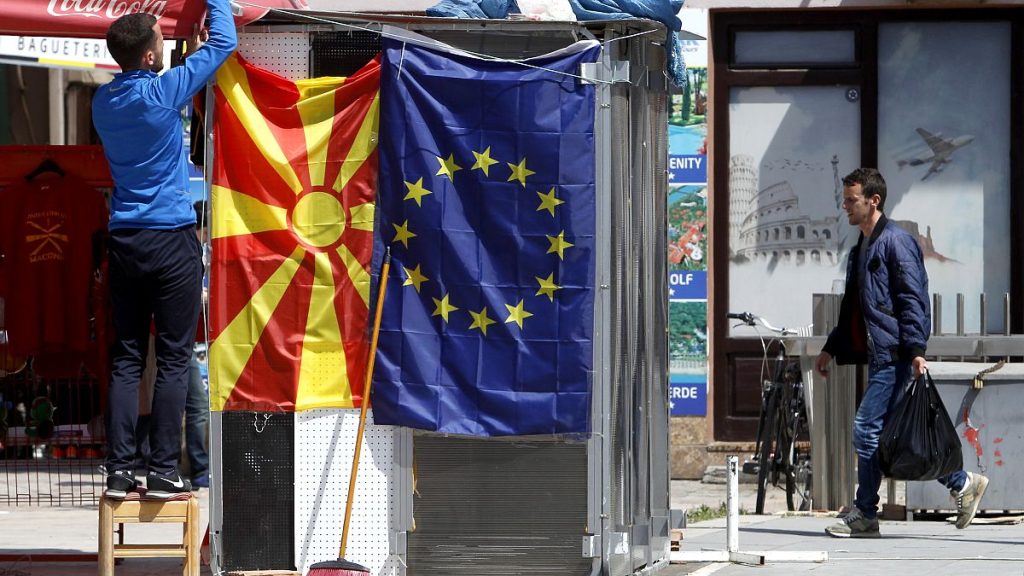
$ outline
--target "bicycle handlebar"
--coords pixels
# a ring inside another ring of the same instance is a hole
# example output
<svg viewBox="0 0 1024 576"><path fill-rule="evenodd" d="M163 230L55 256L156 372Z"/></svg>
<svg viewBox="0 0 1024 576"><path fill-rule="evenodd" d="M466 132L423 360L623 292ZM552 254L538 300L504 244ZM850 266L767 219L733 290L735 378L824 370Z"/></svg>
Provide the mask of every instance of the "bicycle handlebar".
<svg viewBox="0 0 1024 576"><path fill-rule="evenodd" d="M797 331L791 329L775 327L763 318L755 315L749 312L741 313L727 313L727 318L739 320L744 324L755 328L759 326L782 336L797 335Z"/></svg>

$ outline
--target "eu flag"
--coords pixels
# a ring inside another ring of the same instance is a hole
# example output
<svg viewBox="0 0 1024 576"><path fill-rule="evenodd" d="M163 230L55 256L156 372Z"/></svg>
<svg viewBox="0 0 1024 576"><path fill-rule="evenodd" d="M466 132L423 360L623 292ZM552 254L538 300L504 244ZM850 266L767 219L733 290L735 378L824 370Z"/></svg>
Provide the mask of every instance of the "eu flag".
<svg viewBox="0 0 1024 576"><path fill-rule="evenodd" d="M580 64L597 60L600 48L596 42L581 42L557 52L520 63L485 59L433 46L384 38L382 64L379 204L381 240L391 248L393 259L380 334L372 402L375 422L449 433L482 436L588 433L593 362L592 343L595 265L595 87L580 80Z"/></svg>

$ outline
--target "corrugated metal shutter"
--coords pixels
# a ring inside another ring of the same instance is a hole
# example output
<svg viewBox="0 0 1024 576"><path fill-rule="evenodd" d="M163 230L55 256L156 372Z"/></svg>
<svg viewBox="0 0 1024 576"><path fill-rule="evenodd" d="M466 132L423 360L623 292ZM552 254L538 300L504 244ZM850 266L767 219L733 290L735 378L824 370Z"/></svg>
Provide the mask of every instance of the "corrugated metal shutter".
<svg viewBox="0 0 1024 576"><path fill-rule="evenodd" d="M427 436L417 436L414 441L416 476L414 503L415 530L408 537L408 576L511 576L515 575L558 576L590 574L593 560L582 557L582 537L586 530L587 498L587 456L585 443L490 440Z"/></svg>

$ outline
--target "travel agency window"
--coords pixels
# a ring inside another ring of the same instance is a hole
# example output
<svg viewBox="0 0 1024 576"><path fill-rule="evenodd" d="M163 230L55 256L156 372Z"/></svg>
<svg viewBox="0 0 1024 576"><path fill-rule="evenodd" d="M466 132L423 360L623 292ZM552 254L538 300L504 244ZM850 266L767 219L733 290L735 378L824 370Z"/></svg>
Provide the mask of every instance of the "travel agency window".
<svg viewBox="0 0 1024 576"><path fill-rule="evenodd" d="M712 298L709 308L712 331L714 436L717 441L753 441L760 404L763 347L750 328L730 324L725 312L751 311L778 325L804 329L812 323L813 294L842 293L848 255L860 232L848 224L842 205L842 177L861 166L878 167L889 185L885 216L917 237L924 254L932 293L940 295L939 334L1022 331L1021 230L1010 223L1021 221L1021 136L1010 128L1020 123L1020 91L1021 17L1006 10L975 10L791 11L711 12L713 67L713 175L714 229L711 252ZM1007 294L1013 307L1009 322L1002 306ZM963 294L962 318L958 323L957 294ZM983 293L989 306L982 319L980 300Z"/></svg>

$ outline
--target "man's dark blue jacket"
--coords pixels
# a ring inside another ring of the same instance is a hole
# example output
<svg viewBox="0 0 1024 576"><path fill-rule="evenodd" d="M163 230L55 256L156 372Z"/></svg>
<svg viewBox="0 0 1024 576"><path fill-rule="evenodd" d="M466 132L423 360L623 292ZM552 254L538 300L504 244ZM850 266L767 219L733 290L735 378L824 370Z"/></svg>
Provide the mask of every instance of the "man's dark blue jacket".
<svg viewBox="0 0 1024 576"><path fill-rule="evenodd" d="M931 327L928 281L921 249L913 236L890 221L883 215L876 225L868 242L865 265L861 266L858 260L861 244L866 238L861 234L848 259L845 292L837 325L832 331L823 349L831 355L838 364L853 364L868 363L872 366L881 366L896 360L910 361L916 356L924 356Z"/></svg>

